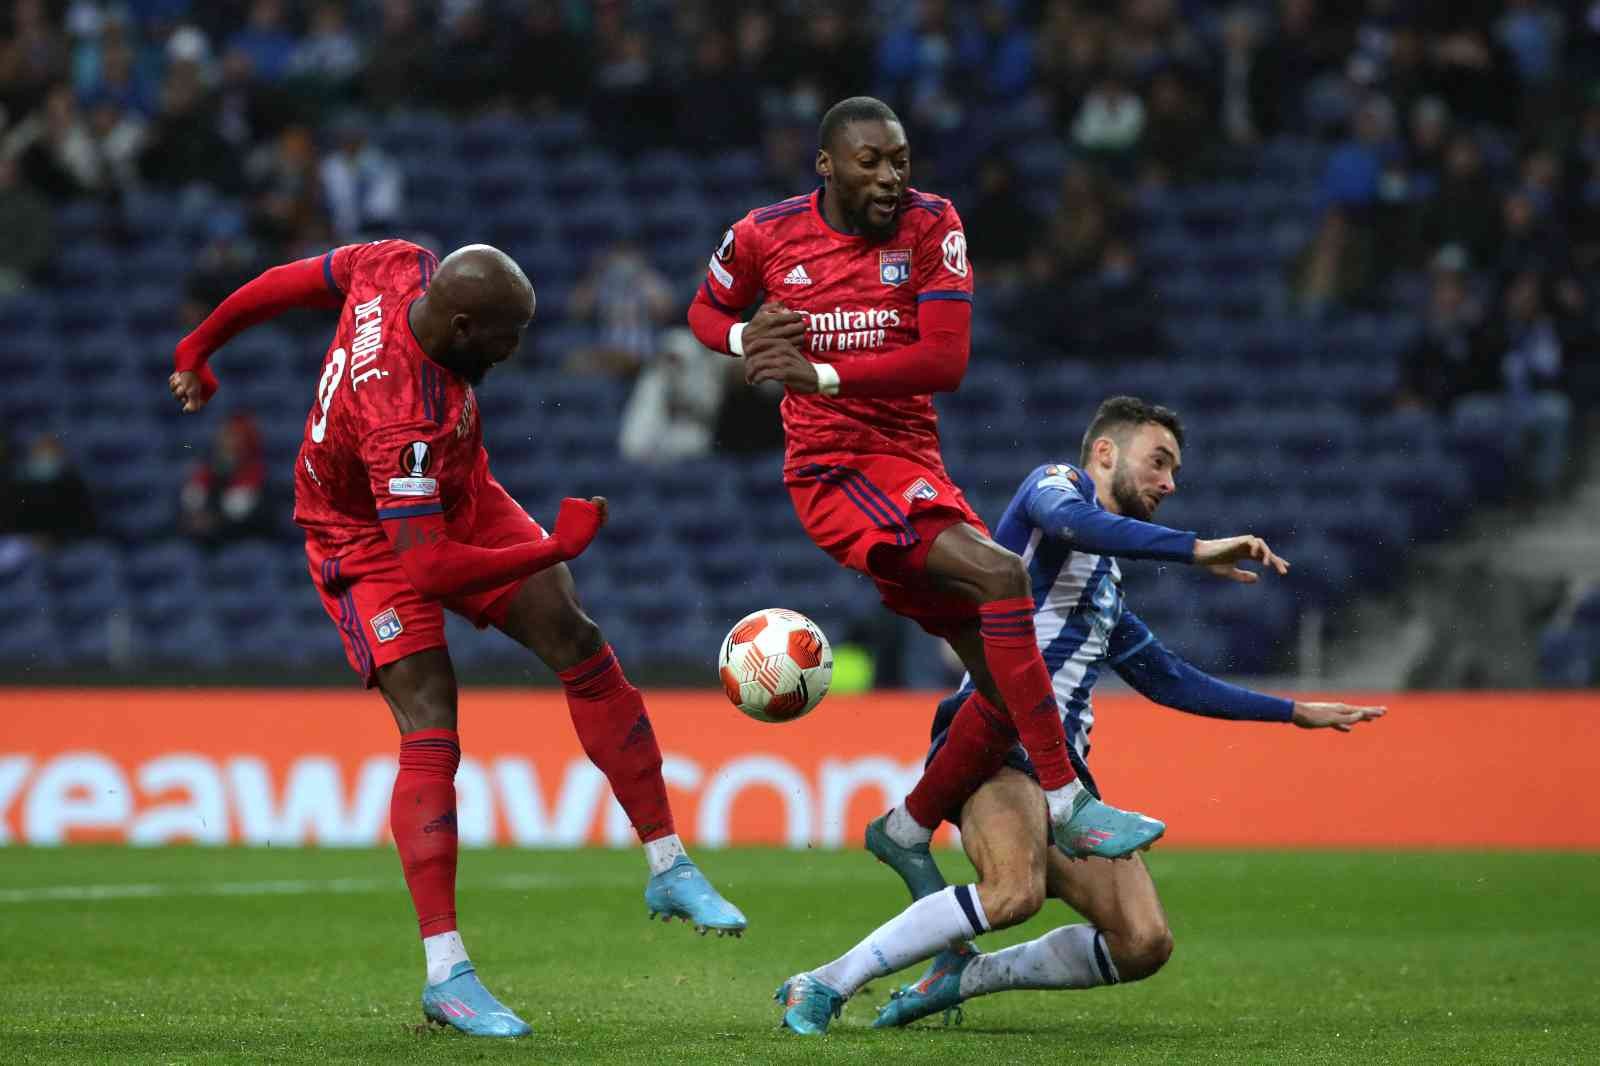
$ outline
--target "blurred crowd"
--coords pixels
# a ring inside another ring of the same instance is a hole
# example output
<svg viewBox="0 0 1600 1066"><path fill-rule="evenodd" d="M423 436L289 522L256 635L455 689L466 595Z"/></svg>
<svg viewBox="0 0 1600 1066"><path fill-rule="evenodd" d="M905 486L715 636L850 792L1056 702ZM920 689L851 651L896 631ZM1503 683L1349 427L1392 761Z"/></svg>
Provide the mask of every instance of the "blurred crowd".
<svg viewBox="0 0 1600 1066"><path fill-rule="evenodd" d="M957 197L992 301L1013 334L1060 358L1163 352L1161 285L1143 267L1136 207L1141 197L1247 174L1255 147L1278 136L1314 139L1330 146L1318 212L1287 284L1290 310L1316 317L1354 307L1411 310L1424 325L1396 403L1431 408L1468 423L1510 418L1534 443L1536 480L1554 484L1570 437L1572 369L1593 359L1595 299L1589 279L1600 255L1600 6L1592 0L971 0L740 3L694 0L11 0L0 21L0 292L48 280L56 247L49 207L92 197L112 206L141 187L211 198L210 237L187 280L186 325L267 262L405 228L408 192L401 168L370 138L371 116L398 109L539 116L582 110L613 151L628 156L665 146L694 154L759 145L776 191L809 184L817 116L836 98L869 91L895 105L913 131L915 184ZM682 450L712 448L719 411L690 409L672 397L738 393L694 386L695 375L729 381L674 333L684 279L664 276L636 247L619 246L592 262L570 310L595 326L594 350L575 353L574 367L638 378L638 424L623 429L622 449L645 458L679 453L639 447L643 425L683 421ZM1055 170L1021 157L1040 129L1053 132L1064 164Z"/></svg>

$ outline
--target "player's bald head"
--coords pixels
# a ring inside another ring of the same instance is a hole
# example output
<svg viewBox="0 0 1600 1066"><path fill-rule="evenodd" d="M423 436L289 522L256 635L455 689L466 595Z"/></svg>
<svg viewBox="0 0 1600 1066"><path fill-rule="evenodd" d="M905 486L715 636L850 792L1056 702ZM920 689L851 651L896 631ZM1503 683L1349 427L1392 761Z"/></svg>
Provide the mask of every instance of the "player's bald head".
<svg viewBox="0 0 1600 1066"><path fill-rule="evenodd" d="M535 298L531 282L512 258L496 248L483 244L472 244L458 249L442 259L429 284L428 300L447 316L465 315L477 322L509 322L526 323L534 314Z"/></svg>
<svg viewBox="0 0 1600 1066"><path fill-rule="evenodd" d="M475 385L480 383L489 369L512 356L534 314L535 298L531 283L512 258L492 246L477 244L457 249L440 262L422 299L414 303L413 327L429 356Z"/></svg>

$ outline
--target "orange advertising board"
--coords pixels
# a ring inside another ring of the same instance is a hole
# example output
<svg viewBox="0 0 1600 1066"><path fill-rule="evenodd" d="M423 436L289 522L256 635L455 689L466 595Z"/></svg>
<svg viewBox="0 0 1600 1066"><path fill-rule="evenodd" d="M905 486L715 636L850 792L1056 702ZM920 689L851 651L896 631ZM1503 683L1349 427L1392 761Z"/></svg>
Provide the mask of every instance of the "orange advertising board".
<svg viewBox="0 0 1600 1066"><path fill-rule="evenodd" d="M1160 708L1130 694L1098 698L1091 767L1108 798L1165 818L1170 827L1166 845L1202 847L1462 847L1600 849L1600 693L1371 694L1349 696L1350 702L1387 702L1390 716L1346 735L1275 725L1211 721ZM394 727L379 696L354 690L198 690L0 689L0 844L90 841L364 845L384 842L397 745ZM938 692L832 696L804 721L772 726L741 717L719 692L647 692L680 834L701 847L728 844L852 845L868 821L916 781ZM462 693L458 821L464 844L537 846L624 845L633 838L604 781L577 744L559 690L468 690Z"/></svg>

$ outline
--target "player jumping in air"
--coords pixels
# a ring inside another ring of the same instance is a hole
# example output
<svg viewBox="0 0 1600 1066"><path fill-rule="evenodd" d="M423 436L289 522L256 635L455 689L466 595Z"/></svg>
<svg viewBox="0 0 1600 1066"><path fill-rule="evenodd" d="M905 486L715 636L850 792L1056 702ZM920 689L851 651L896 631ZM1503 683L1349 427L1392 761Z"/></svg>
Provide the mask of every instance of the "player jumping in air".
<svg viewBox="0 0 1600 1066"><path fill-rule="evenodd" d="M1046 845L1046 809L1028 753L1015 744L996 750L990 777L965 804L945 812L962 830L962 842L988 892L981 903L954 895L920 863L892 863L913 893L913 905L837 961L794 979L808 991L790 1027L822 1032L846 999L869 980L939 951L922 978L894 993L874 1026L896 1026L956 1006L969 997L1010 988L1082 988L1139 980L1156 972L1169 957L1173 942L1153 881L1140 856L1115 862L1093 857L1075 862ZM1155 510L1175 490L1183 440L1182 424L1172 411L1126 396L1103 402L1087 430L1077 466L1059 462L1035 468L1023 482L996 527L997 540L1023 557L1033 583L1039 644L1052 674L1054 696L1080 780L1095 789L1086 763L1093 718L1090 691L1107 666L1156 703L1208 717L1348 729L1383 714L1384 708L1289 702L1214 680L1165 648L1124 604L1116 557L1173 558L1194 550L1194 535L1150 523ZM1059 898L1089 920L991 954L979 953L965 938L1028 920L1048 897ZM930 761L947 742L953 721L971 688L970 678L936 712ZM1222 577L1253 583L1258 575L1231 565L1213 568Z"/></svg>
<svg viewBox="0 0 1600 1066"><path fill-rule="evenodd" d="M587 756L602 770L642 841L651 872L644 896L649 911L723 933L741 933L746 918L706 881L678 841L661 771L661 754L644 705L597 626L582 610L566 562L584 551L606 519L605 499L564 499L552 534L547 534L490 475L473 387L517 349L536 308L533 287L514 261L492 246L468 245L443 259L405 240L343 247L269 270L235 292L178 345L170 389L186 413L201 410L218 388L207 359L237 333L294 307L338 309L339 325L325 358L296 463L296 520L305 530L310 573L356 673L382 693L400 730L399 770L391 797L391 826L423 937L427 970L422 1000L426 1017L476 1036L520 1036L531 1030L481 985L457 931L455 888L458 849L454 780L460 757L456 680L444 636L444 607L482 627L494 625L558 672L574 726Z"/></svg>

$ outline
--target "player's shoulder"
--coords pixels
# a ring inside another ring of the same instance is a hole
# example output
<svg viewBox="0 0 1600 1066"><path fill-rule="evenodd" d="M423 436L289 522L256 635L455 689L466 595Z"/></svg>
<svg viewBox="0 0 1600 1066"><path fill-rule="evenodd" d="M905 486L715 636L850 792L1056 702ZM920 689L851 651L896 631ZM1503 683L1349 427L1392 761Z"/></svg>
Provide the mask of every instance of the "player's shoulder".
<svg viewBox="0 0 1600 1066"><path fill-rule="evenodd" d="M769 228L785 219L803 215L810 212L814 191L787 198L778 202L755 208L748 212L743 221L756 228Z"/></svg>
<svg viewBox="0 0 1600 1066"><path fill-rule="evenodd" d="M1022 491L1030 495L1046 489L1063 490L1087 500L1094 497L1094 485L1088 474L1074 464L1063 462L1044 463L1034 469L1023 483Z"/></svg>
<svg viewBox="0 0 1600 1066"><path fill-rule="evenodd" d="M953 202L949 199L933 193L908 187L903 199L907 219L926 226L948 217L957 218Z"/></svg>

